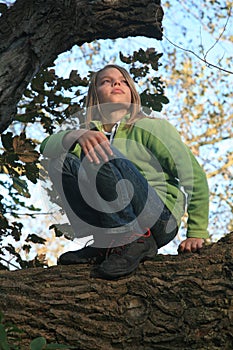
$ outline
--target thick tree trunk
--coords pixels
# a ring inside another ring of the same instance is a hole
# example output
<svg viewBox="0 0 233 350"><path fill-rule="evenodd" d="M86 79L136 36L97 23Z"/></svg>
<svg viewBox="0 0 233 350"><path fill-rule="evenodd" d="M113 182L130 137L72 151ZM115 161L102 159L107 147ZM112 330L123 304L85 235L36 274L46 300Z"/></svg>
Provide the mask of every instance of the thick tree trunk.
<svg viewBox="0 0 233 350"><path fill-rule="evenodd" d="M190 349L212 350L219 349L233 350L233 233L222 239L217 243L204 247L199 254L188 254L177 256L166 256L158 255L155 260L142 263L134 275L115 281L108 281L95 277L93 270L88 265L68 266L57 266L47 269L32 269L13 272L0 272L0 307L7 319L21 328L25 331L22 341L26 350L29 339L38 336L44 336L48 340L76 346L78 350L91 349L130 349L134 350L165 349L173 350Z"/></svg>
<svg viewBox="0 0 233 350"><path fill-rule="evenodd" d="M0 17L0 132L4 131L10 123L15 113L17 104L29 82L41 67L50 66L57 55L68 50L75 44L79 45L98 39L114 38L141 35L162 40L162 34L161 25L163 13L159 0L51 0L17 0L15 4Z"/></svg>

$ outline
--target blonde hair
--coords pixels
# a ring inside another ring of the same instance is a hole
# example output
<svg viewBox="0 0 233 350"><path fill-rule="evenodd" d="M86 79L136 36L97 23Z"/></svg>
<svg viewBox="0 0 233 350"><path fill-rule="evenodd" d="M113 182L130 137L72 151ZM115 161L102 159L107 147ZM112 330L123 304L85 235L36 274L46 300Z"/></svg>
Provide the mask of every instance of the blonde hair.
<svg viewBox="0 0 233 350"><path fill-rule="evenodd" d="M136 89L135 84L133 80L130 75L126 69L120 66L113 64L109 64L104 67L92 75L89 86L86 102L86 107L87 111L86 118L86 127L89 127L90 122L94 119L97 120L101 120L101 110L96 87L98 78L100 73L107 69L112 68L118 69L125 79L130 89L131 93L131 98L130 117L128 121L129 125L133 124L137 120L146 116L141 111L141 101L140 96Z"/></svg>

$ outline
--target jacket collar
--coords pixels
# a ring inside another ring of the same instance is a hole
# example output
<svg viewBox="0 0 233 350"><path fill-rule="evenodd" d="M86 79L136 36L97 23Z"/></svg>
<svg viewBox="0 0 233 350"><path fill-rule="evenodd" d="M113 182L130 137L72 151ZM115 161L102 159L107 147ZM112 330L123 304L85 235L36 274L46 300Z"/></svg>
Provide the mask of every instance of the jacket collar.
<svg viewBox="0 0 233 350"><path fill-rule="evenodd" d="M102 131L102 126L103 128L102 122L98 120L92 120L90 123L90 128L93 129L100 131ZM119 127L122 126L124 126L126 124L130 117L130 114L125 115L120 121L120 123Z"/></svg>

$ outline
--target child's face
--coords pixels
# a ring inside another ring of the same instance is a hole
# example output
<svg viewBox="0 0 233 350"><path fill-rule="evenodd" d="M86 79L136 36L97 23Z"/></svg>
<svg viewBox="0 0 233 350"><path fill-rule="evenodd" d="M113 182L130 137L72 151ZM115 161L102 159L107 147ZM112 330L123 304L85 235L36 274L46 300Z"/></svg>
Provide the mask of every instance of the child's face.
<svg viewBox="0 0 233 350"><path fill-rule="evenodd" d="M131 91L126 80L119 70L115 68L107 68L100 73L97 80L96 89L99 101L101 104L106 103L114 103L118 105L127 109L128 110L130 106L131 102Z"/></svg>

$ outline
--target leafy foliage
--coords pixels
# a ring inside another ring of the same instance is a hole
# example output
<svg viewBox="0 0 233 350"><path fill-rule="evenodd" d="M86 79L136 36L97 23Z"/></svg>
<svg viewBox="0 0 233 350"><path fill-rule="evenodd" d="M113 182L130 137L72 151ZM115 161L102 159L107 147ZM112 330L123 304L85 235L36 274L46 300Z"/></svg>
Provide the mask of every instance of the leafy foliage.
<svg viewBox="0 0 233 350"><path fill-rule="evenodd" d="M24 332L23 331L13 324L9 322L5 322L4 317L4 316L0 311L0 350L24 350L20 344L21 340L20 334L21 336ZM56 343L50 343L48 344L47 340L43 337L38 337L34 339L30 342L29 349L32 350L55 350L64 349L68 350L73 348L72 346L68 346Z"/></svg>
<svg viewBox="0 0 233 350"><path fill-rule="evenodd" d="M145 50L139 48L139 51L135 51L132 56L126 57L120 52L120 58L122 62L132 65L129 70L135 82L143 81L145 77L144 82L147 88L140 94L141 98L141 102L145 112L149 113L151 111L162 111L163 105L169 103L168 98L164 94L164 90L165 86L163 82L160 77L156 76L149 70L158 71L160 65L159 60L162 56L162 54L157 52L152 48ZM140 63L139 65L136 63Z"/></svg>

